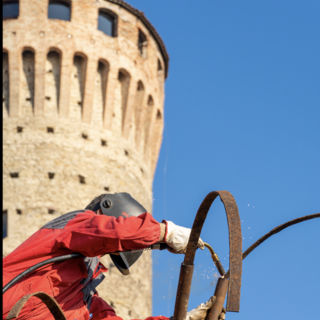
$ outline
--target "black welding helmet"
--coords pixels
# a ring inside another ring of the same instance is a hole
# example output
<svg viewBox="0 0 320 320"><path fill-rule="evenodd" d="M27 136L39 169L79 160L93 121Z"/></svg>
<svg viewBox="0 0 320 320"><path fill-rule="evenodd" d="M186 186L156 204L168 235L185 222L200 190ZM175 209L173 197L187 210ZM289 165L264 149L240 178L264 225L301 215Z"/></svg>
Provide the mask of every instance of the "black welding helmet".
<svg viewBox="0 0 320 320"><path fill-rule="evenodd" d="M113 194L106 194L103 198L100 203L100 207L103 214L109 216L113 216L117 218L121 216L125 218L132 216L138 216L148 211L147 210L127 193L117 193ZM120 252L119 255L109 254L114 264L123 275L129 275L129 269L139 258L142 254L142 250L141 252Z"/></svg>

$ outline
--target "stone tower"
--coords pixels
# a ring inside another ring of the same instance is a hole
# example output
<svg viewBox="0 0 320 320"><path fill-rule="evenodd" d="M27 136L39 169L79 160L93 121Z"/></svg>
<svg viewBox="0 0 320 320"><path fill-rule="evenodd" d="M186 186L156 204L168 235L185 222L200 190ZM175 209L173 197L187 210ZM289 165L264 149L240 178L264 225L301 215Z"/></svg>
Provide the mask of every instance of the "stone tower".
<svg viewBox="0 0 320 320"><path fill-rule="evenodd" d="M3 23L3 167L3 220L4 224L3 235L4 255L8 254L23 241L47 222L64 213L85 207L95 196L108 192L128 192L146 207L148 211L152 212L152 182L161 144L163 127L164 82L167 75L168 57L164 44L154 28L142 13L121 0L74 0L70 1L21 0L17 1L3 1L4 18ZM126 277L121 275L108 258L101 259L109 270L104 281L98 288L98 292L116 311L123 318L144 318L151 315L151 297L152 274L150 253L144 253L140 259L131 269L131 274Z"/></svg>

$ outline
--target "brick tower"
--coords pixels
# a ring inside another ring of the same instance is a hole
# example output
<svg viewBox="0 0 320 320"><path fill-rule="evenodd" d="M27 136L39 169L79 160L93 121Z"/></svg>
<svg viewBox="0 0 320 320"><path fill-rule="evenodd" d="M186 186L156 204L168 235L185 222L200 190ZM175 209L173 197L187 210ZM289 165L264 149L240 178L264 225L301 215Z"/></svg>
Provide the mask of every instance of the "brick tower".
<svg viewBox="0 0 320 320"><path fill-rule="evenodd" d="M21 0L17 1L3 1L3 129L4 133L3 144L4 157L3 162L3 220L4 224L3 235L4 255L8 254L23 241L47 222L64 213L85 207L95 196L108 192L128 192L146 207L148 211L152 212L152 182L161 144L163 127L164 82L167 75L168 57L164 44L154 28L141 12L121 0L76 0L70 1ZM152 271L150 253L144 253L140 259L132 268L129 276L122 276L107 257L101 260L110 269L104 281L98 288L99 293L116 311L123 318L144 318L151 315Z"/></svg>

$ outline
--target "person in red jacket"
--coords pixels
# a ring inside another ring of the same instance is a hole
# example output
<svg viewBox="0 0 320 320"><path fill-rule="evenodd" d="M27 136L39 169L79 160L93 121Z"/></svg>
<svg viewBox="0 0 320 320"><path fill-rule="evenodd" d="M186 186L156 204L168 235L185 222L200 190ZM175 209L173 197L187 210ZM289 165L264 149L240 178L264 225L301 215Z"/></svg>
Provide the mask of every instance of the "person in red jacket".
<svg viewBox="0 0 320 320"><path fill-rule="evenodd" d="M158 222L135 200L128 193L118 193L114 194L103 194L96 198L83 210L79 210L67 213L49 222L3 259L3 286L22 272L42 261L52 258L72 253L80 253L85 256L71 260L50 264L40 268L28 275L8 289L3 296L3 320L17 301L26 295L40 291L47 293L57 301L68 320L96 319L121 320L110 306L100 297L95 289L104 280L103 272L108 271L99 260L102 255L109 254L115 265L123 275L128 275L130 266L141 256L142 252L125 252L132 250L144 249L158 242L165 242L171 247L170 251L174 253L185 253L191 229L180 227L169 221ZM31 297L21 311L17 319L22 320L33 320L54 319L45 304L37 298ZM208 309L212 306L215 296L205 303L188 313L187 320L204 320ZM150 320L169 320L166 316L146 318ZM197 247L204 248L201 238Z"/></svg>

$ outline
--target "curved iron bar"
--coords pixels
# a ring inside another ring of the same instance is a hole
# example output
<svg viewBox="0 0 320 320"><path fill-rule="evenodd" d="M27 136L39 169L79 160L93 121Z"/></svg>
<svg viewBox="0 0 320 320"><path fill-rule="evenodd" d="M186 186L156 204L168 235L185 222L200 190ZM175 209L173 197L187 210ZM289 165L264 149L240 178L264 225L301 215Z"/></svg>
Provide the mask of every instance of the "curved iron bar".
<svg viewBox="0 0 320 320"><path fill-rule="evenodd" d="M34 296L38 298L44 303L45 303L55 320L67 320L62 310L57 302L54 298L43 292L37 292L25 296L18 301L10 311L6 318L6 320L14 319L18 317L21 310L25 304L30 298Z"/></svg>
<svg viewBox="0 0 320 320"><path fill-rule="evenodd" d="M193 269L193 264L198 242L202 228L208 212L214 200L219 196L224 205L226 212L228 222L230 251L229 258L230 271L231 275L228 288L227 311L239 312L240 304L240 295L242 268L242 239L240 219L237 206L234 197L227 191L213 191L206 196L199 208L195 219L193 225L188 244L184 260L181 267L174 313L174 320L185 320L187 312L189 298L191 286Z"/></svg>

